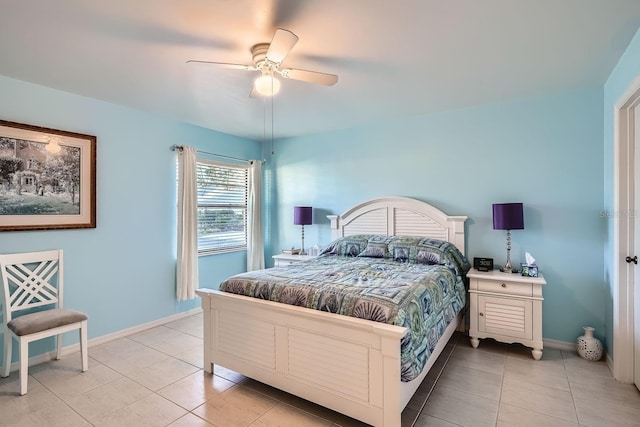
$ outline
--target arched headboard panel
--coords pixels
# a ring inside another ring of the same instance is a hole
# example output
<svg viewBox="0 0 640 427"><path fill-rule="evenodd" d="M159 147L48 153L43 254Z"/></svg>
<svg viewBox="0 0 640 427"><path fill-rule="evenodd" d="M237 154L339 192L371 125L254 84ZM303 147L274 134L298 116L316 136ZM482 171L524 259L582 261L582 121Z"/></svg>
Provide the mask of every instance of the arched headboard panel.
<svg viewBox="0 0 640 427"><path fill-rule="evenodd" d="M327 215L331 222L332 239L357 234L379 234L392 236L397 235L424 236L452 242L465 255L465 238L464 223L468 216L450 216L430 204L415 199L404 197L383 197L366 201L353 207L341 215Z"/></svg>

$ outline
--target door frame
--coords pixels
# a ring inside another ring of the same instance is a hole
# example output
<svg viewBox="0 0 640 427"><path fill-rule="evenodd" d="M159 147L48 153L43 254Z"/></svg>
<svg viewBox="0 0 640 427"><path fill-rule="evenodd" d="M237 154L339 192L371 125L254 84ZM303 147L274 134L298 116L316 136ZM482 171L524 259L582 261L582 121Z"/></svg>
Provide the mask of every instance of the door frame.
<svg viewBox="0 0 640 427"><path fill-rule="evenodd" d="M634 252L633 224L634 218L634 158L635 142L634 111L640 103L640 76L638 76L614 105L614 142L613 153L614 157L613 226L613 282L612 286L613 292L613 375L616 380L627 383L634 383L634 303L632 266L622 259Z"/></svg>

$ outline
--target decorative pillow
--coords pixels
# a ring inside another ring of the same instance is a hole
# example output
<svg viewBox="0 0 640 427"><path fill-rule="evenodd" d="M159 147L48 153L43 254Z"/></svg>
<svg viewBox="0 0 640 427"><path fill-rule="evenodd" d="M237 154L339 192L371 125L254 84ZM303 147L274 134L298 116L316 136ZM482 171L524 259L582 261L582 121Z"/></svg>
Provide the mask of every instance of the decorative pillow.
<svg viewBox="0 0 640 427"><path fill-rule="evenodd" d="M387 243L374 243L369 241L367 245L363 251L358 254L358 257L385 258L386 258L388 254L387 249Z"/></svg>
<svg viewBox="0 0 640 427"><path fill-rule="evenodd" d="M463 276L472 267L466 258L455 245L449 242L428 238L420 240L419 246L420 250L430 251L431 252L440 254L440 260L439 264L445 265L455 270L459 274Z"/></svg>
<svg viewBox="0 0 640 427"><path fill-rule="evenodd" d="M368 240L369 243L378 243L383 244L381 243L387 244L391 242L395 238L394 236L380 235L369 235Z"/></svg>
<svg viewBox="0 0 640 427"><path fill-rule="evenodd" d="M393 246L389 246L389 251L393 260L400 262L409 262L411 255L411 246L401 246L395 245Z"/></svg>
<svg viewBox="0 0 640 427"><path fill-rule="evenodd" d="M357 256L362 257L387 258L391 257L388 251L388 244L395 237L383 235L370 235L368 239L368 243L366 248Z"/></svg>
<svg viewBox="0 0 640 427"><path fill-rule="evenodd" d="M417 258L417 245L421 239L420 237L406 236L394 236L388 245L388 250L391 258L399 262L406 262L415 261Z"/></svg>
<svg viewBox="0 0 640 427"><path fill-rule="evenodd" d="M449 242L431 238L407 236L396 236L387 246L392 258L400 262L409 262L421 264L439 264L448 266L456 270L461 274L465 274L471 267L468 261L455 245Z"/></svg>
<svg viewBox="0 0 640 427"><path fill-rule="evenodd" d="M369 235L351 235L353 236L342 237L337 239L332 242L322 251L320 255L328 255L349 256L356 257L367 247Z"/></svg>
<svg viewBox="0 0 640 427"><path fill-rule="evenodd" d="M440 264L441 258L440 254L436 252L432 252L428 250L422 248L418 248L416 259L416 264L424 264L431 265Z"/></svg>

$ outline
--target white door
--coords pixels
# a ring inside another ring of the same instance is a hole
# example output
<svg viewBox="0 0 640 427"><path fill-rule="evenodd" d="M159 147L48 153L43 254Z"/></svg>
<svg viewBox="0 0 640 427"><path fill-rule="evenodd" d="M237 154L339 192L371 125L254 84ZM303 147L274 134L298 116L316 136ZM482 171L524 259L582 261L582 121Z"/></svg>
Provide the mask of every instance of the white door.
<svg viewBox="0 0 640 427"><path fill-rule="evenodd" d="M634 130L634 212L630 213L634 216L634 225L634 252L631 257L637 256L640 260L640 106L634 107L634 120L635 124L630 127ZM640 390L640 265L632 269L634 289L633 288L634 302L633 306L634 316L634 383Z"/></svg>

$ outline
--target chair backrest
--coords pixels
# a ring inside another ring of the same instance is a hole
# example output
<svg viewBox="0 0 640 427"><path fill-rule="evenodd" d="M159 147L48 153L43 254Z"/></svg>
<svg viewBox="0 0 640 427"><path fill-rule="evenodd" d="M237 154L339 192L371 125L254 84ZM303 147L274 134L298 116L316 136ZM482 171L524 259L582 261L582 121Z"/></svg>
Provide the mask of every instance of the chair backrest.
<svg viewBox="0 0 640 427"><path fill-rule="evenodd" d="M50 250L37 252L9 254L0 254L0 271L2 279L3 315L6 324L10 321L14 312L53 304L62 309L63 271L63 250Z"/></svg>

